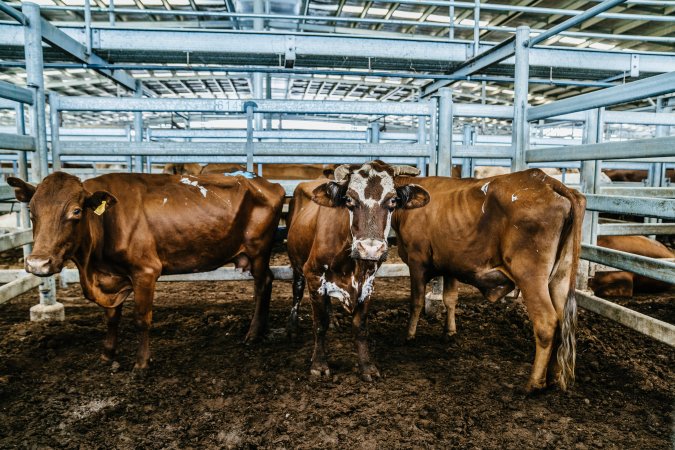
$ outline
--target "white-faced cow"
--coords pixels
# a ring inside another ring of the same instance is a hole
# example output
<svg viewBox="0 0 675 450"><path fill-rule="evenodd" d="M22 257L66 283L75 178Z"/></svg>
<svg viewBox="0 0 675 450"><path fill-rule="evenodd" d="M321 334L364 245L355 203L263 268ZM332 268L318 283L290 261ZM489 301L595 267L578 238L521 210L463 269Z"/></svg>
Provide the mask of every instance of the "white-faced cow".
<svg viewBox="0 0 675 450"><path fill-rule="evenodd" d="M421 309L423 305L426 282L437 276L444 276L444 301L448 310L446 333L451 336L456 332L454 314L457 297L457 280L478 287L488 300L495 301L503 297L517 286L521 290L534 330L536 345L535 360L527 388L531 391L545 387L548 381L566 389L573 379L575 355L574 332L576 320L575 283L580 247L581 225L585 209L585 197L536 169L479 180L432 177L415 180L432 196L428 206L417 210L399 210L394 215L392 224L398 236L400 257L409 265L411 282L411 315L408 330L408 339L414 338Z"/></svg>
<svg viewBox="0 0 675 450"><path fill-rule="evenodd" d="M213 270L229 262L253 275L255 287L255 311L246 339L256 339L266 331L273 275L268 267L274 236L280 217L284 193L283 187L260 178L252 179L214 175L193 176L132 174L108 174L82 182L76 177L60 171L48 176L36 187L17 178L9 178L8 183L15 188L16 199L29 204L33 225L34 249L25 262L26 271L39 276L47 276L60 272L65 262L70 259L77 265L83 292L86 298L105 308L108 326L102 358L109 362L115 355L123 301L133 292L135 303L135 320L139 333L139 345L135 369L147 369L150 355L148 333L151 324L155 285L160 275L187 273Z"/></svg>
<svg viewBox="0 0 675 450"><path fill-rule="evenodd" d="M418 169L406 166L391 166L381 161L373 161L365 164L343 165L335 169L335 181L318 181L302 183L296 188L289 213L288 251L294 276L293 289L293 306L289 320L289 331L294 332L297 327L297 313L306 282L312 304L315 344L310 373L318 376L330 374L325 352L325 337L329 323L329 307L331 298L337 299L346 311L352 314L352 327L362 379L369 381L379 376L379 371L370 358L367 339L367 314L376 271L387 256L387 241L393 210L403 208L408 209L424 207L430 198L423 188L409 182L395 184L399 175L418 175Z"/></svg>

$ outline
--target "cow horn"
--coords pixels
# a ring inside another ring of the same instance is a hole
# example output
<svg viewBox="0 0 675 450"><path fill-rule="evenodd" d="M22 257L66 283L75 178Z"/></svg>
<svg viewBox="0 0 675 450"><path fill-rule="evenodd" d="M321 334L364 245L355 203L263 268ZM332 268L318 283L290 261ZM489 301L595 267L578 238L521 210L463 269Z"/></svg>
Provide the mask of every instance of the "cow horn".
<svg viewBox="0 0 675 450"><path fill-rule="evenodd" d="M339 183L345 180L349 174L350 170L350 166L348 164L344 164L339 166L334 170L334 177L335 181Z"/></svg>
<svg viewBox="0 0 675 450"><path fill-rule="evenodd" d="M394 176L405 175L416 176L420 174L420 170L417 168L411 166L405 165L396 165L398 166L394 166Z"/></svg>

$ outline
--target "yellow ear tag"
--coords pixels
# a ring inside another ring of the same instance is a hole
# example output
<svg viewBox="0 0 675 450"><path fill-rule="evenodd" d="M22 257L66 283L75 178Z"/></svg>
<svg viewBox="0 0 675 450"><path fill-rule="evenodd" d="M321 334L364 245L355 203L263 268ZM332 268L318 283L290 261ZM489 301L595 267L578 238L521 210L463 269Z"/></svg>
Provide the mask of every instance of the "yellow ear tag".
<svg viewBox="0 0 675 450"><path fill-rule="evenodd" d="M106 201L104 200L94 211L95 214L100 216L101 215L105 212L106 206Z"/></svg>

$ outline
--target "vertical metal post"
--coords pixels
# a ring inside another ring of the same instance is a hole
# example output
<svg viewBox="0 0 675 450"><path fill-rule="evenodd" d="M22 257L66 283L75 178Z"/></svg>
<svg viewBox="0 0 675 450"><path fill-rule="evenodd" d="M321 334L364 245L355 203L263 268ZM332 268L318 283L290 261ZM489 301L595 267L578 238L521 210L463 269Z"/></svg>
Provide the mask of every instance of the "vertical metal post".
<svg viewBox="0 0 675 450"><path fill-rule="evenodd" d="M429 159L428 176L435 176L437 173L438 149L438 127L439 129L438 99L434 96L430 101L431 115L429 121L430 125L429 142L429 149L430 155Z"/></svg>
<svg viewBox="0 0 675 450"><path fill-rule="evenodd" d="M479 48L480 30L479 26L480 18L480 0L474 0L474 17L473 40L473 56L479 55Z"/></svg>
<svg viewBox="0 0 675 450"><path fill-rule="evenodd" d="M650 182L651 187L660 187L664 186L665 178L665 163L654 163L651 165ZM655 113L668 113L672 111L672 107L665 105L665 97L659 97L656 101ZM668 135L670 127L663 125L657 125L655 129L655 137L664 137Z"/></svg>
<svg viewBox="0 0 675 450"><path fill-rule="evenodd" d="M52 155L52 163L53 171L57 171L62 169L60 157L60 128L61 124L59 106L59 95L54 93L49 94L50 116L51 145Z"/></svg>
<svg viewBox="0 0 675 450"><path fill-rule="evenodd" d="M253 120L254 122L253 104L249 102L246 106L247 129L246 140L246 153L247 159L246 170L249 172L253 172Z"/></svg>
<svg viewBox="0 0 675 450"><path fill-rule="evenodd" d="M444 176L450 177L452 172L452 127L453 123L452 88L441 88L439 91L439 115L438 138L438 152L437 175Z"/></svg>
<svg viewBox="0 0 675 450"><path fill-rule="evenodd" d="M85 31L85 37L86 53L91 56L92 50L92 42L91 19L91 7L90 0L84 0L84 9Z"/></svg>
<svg viewBox="0 0 675 450"><path fill-rule="evenodd" d="M143 120L141 111L136 111L138 112L134 112L134 142L143 142ZM139 173L143 173L143 156L139 155L134 157L134 170ZM142 82L138 79L136 82L136 88L135 92L134 97L138 98L142 98L143 94L142 86Z"/></svg>
<svg viewBox="0 0 675 450"><path fill-rule="evenodd" d="M131 156L127 156L126 159L127 168L127 172L132 173L133 171L133 157ZM128 142L132 142L131 128L128 124L125 127L126 138Z"/></svg>
<svg viewBox="0 0 675 450"><path fill-rule="evenodd" d="M272 79L270 74L267 74L265 78L265 99L272 99L272 82L271 84ZM268 113L264 116L266 116L266 130L272 130L272 113ZM268 5L269 7L269 2Z"/></svg>
<svg viewBox="0 0 675 450"><path fill-rule="evenodd" d="M587 194L593 194L599 192L599 186L601 161L582 161L580 171L580 188L582 193ZM603 120L602 115L603 109L586 110L586 118L584 128L583 144L590 144L602 142ZM591 211L587 211L584 218L582 237L582 243L594 245L597 243L598 217L598 212ZM588 290L588 279L594 275L594 266L587 261L581 260L579 267L580 272L578 277L577 286L579 289Z"/></svg>
<svg viewBox="0 0 675 450"><path fill-rule="evenodd" d="M20 178L26 181L29 181L28 170L27 152L22 151L17 153L18 159L18 174ZM24 105L18 102L15 108L17 134L21 135L25 135L25 122ZM30 228L31 225L28 207L26 203L20 203L19 223L21 228ZM23 252L24 260L30 254L32 247L31 243L23 246Z"/></svg>
<svg viewBox="0 0 675 450"><path fill-rule="evenodd" d="M473 175L473 158L463 158L462 161L461 178L471 178ZM471 124L464 124L463 129L463 145L468 146L473 145L473 141L472 136L473 132Z"/></svg>
<svg viewBox="0 0 675 450"><path fill-rule="evenodd" d="M114 0L109 0L109 13L108 17L109 21L109 26L114 27L115 25L115 5Z"/></svg>
<svg viewBox="0 0 675 450"><path fill-rule="evenodd" d="M529 133L529 124L527 121L528 93L529 89L528 81L529 75L529 55L528 42L530 31L529 27L521 26L516 29L515 56L514 91L514 116L512 124L512 144L513 148L512 171L518 171L523 170L527 167L525 158L528 147Z"/></svg>
<svg viewBox="0 0 675 450"><path fill-rule="evenodd" d="M28 19L28 23L24 27L25 56L26 62L27 86L34 90L34 102L31 108L30 118L31 122L31 133L36 141L36 151L33 157L32 169L35 181L40 180L48 175L49 171L46 134L45 101L43 66L42 38L40 9L38 5L33 3L22 3L22 11Z"/></svg>
<svg viewBox="0 0 675 450"><path fill-rule="evenodd" d="M454 13L455 13L454 4L449 5L449 39L452 40L455 38Z"/></svg>
<svg viewBox="0 0 675 450"><path fill-rule="evenodd" d="M425 145L427 144L426 135L426 116L418 116L418 127L417 132L418 140L417 138L418 144ZM427 176L427 165L424 157L419 157L417 160L417 166L420 170L420 176Z"/></svg>

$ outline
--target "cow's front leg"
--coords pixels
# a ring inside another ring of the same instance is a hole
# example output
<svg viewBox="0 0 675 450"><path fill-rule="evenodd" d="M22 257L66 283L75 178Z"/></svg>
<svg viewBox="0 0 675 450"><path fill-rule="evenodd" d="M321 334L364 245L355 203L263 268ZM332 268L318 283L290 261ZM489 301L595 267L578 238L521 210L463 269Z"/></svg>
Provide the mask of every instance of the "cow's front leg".
<svg viewBox="0 0 675 450"><path fill-rule="evenodd" d="M456 327L455 314L456 316L456 307L458 299L458 283L457 279L447 276L443 276L443 301L446 308L446 320L444 332L444 339L450 342L454 339L457 332Z"/></svg>
<svg viewBox="0 0 675 450"><path fill-rule="evenodd" d="M368 344L368 308L370 301L370 296L363 301L358 302L353 314L353 320L352 327L362 380L371 382L373 377L380 378L380 373L376 366L371 359Z"/></svg>
<svg viewBox="0 0 675 450"><path fill-rule="evenodd" d="M104 362L110 362L115 358L117 349L119 325L121 318L123 305L121 304L116 307L115 308L104 308L107 325L107 331L103 346L103 352L100 359Z"/></svg>
<svg viewBox="0 0 675 450"><path fill-rule="evenodd" d="M133 276L133 285L135 301L135 323L138 333L139 341L136 362L134 366L135 371L148 369L150 357L149 332L152 322L152 306L156 281L160 273L145 272L141 274Z"/></svg>
<svg viewBox="0 0 675 450"><path fill-rule="evenodd" d="M416 336L416 331L421 312L424 305L424 300L427 280L422 266L418 263L416 264L411 262L409 265L410 269L411 294L410 311L410 315L406 340L409 341L413 341Z"/></svg>
<svg viewBox="0 0 675 450"><path fill-rule="evenodd" d="M330 376L330 370L327 362L325 346L326 335L329 325L329 319L328 304L330 300L328 296L318 293L313 288L311 294L313 317L313 324L315 343L310 370L311 375L316 376L322 376L320 375Z"/></svg>
<svg viewBox="0 0 675 450"><path fill-rule="evenodd" d="M247 334L245 338L245 342L253 342L258 340L264 336L268 330L268 323L269 309L272 289L273 275L269 267L269 258L265 258L259 257L252 262L252 273L254 281L255 311Z"/></svg>

